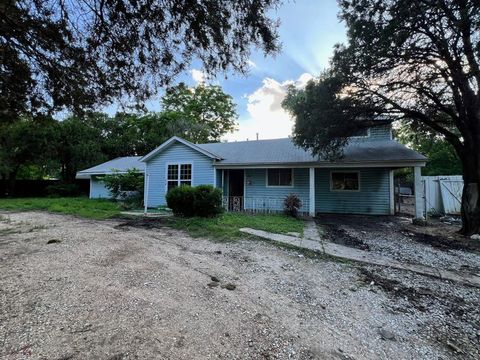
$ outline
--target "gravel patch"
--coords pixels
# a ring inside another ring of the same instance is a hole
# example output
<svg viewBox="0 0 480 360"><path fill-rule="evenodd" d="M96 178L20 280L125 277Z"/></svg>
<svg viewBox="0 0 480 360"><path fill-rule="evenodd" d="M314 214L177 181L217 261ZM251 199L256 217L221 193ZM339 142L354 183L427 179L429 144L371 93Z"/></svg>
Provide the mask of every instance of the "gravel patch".
<svg viewBox="0 0 480 360"><path fill-rule="evenodd" d="M465 240L457 239L448 233L448 238L442 238L438 235L424 234L425 229L411 225L411 219L398 217L337 216L325 215L317 219L320 226L326 228L326 240L335 242L373 252L396 260L409 263L416 263L448 270L464 271L480 275L480 253L474 249L465 249ZM453 227L449 232L453 233L457 228ZM442 241L433 241L437 239Z"/></svg>
<svg viewBox="0 0 480 360"><path fill-rule="evenodd" d="M302 253L277 247L266 242L249 240L219 244L205 239L192 239L184 233L161 226L149 229L120 226L121 220L95 221L39 212L10 213L2 212L0 216L0 357L10 359L132 359L151 358L174 359L435 359L476 359L479 353L478 328L478 307L480 290L405 272L304 257Z"/></svg>

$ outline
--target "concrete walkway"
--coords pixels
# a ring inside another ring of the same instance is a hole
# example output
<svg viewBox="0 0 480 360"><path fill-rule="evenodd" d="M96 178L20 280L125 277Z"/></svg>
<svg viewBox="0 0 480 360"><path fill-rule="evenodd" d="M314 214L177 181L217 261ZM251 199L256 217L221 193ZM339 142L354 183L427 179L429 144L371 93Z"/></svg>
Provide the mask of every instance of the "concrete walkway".
<svg viewBox="0 0 480 360"><path fill-rule="evenodd" d="M270 233L265 231L248 228L241 228L240 231L246 233L264 238L270 240L318 252L329 256L371 264L383 266L410 271L420 274L448 280L480 288L480 277L474 275L439 269L419 264L410 264L401 262L365 251L321 240L316 227L315 223L310 221L304 231L304 238L295 237L281 234Z"/></svg>

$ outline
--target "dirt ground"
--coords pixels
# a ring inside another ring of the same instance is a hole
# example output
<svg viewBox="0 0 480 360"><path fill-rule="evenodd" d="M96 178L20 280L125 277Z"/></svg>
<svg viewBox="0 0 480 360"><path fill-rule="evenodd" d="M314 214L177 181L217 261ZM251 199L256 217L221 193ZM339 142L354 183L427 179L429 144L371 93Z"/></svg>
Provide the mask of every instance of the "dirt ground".
<svg viewBox="0 0 480 360"><path fill-rule="evenodd" d="M269 243L252 240L218 243L205 239L192 239L184 233L166 228L121 226L122 220L96 221L39 212L10 213L0 212L0 358L9 359L276 359L478 359L480 355L480 290L410 273L319 258L311 258L300 252L281 248ZM347 232L364 231L353 226ZM363 238L370 249L375 247ZM424 248L430 247L418 242Z"/></svg>

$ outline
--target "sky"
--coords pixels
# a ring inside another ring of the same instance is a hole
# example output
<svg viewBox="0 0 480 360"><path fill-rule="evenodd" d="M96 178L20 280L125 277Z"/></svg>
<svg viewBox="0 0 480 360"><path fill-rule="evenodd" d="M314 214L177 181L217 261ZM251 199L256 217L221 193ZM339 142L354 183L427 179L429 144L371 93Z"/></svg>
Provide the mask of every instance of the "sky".
<svg viewBox="0 0 480 360"><path fill-rule="evenodd" d="M300 87L304 86L308 80L317 75L328 66L329 60L333 53L333 46L337 43L344 42L346 38L346 31L344 26L337 17L338 9L336 0L289 0L274 13L280 20L279 36L282 48L280 53L266 58L260 51L253 51L250 58L250 72L246 75L230 74L226 79L223 75L209 81L221 86L225 92L233 97L239 115L237 132L224 136L223 140L232 141L255 140L257 132L260 139L267 139L287 137L291 134L293 121L281 107L281 103L286 93L286 88L290 84ZM178 79L192 86L205 79L201 68L193 66L189 71ZM159 111L159 99L154 99L146 105L152 111Z"/></svg>

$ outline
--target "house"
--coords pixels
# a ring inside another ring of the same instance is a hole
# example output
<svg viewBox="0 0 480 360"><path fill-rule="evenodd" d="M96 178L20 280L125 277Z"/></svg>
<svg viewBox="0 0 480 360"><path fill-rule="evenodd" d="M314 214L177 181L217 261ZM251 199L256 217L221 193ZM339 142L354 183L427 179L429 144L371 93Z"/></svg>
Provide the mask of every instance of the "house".
<svg viewBox="0 0 480 360"><path fill-rule="evenodd" d="M110 191L105 187L100 178L105 175L115 173L115 172L124 173L129 169L137 169L139 173L144 173L145 165L141 160L140 162L141 156L133 156L129 157L120 157L81 171L77 172L76 177L78 179L90 179L90 185L89 198L110 198Z"/></svg>
<svg viewBox="0 0 480 360"><path fill-rule="evenodd" d="M294 193L301 199L303 206L302 210L312 215L319 213L336 213L386 215L394 213L394 196L393 171L398 168L414 167L416 189L420 189L420 167L425 166L426 158L392 139L391 123L384 123L369 129L359 136L350 139L341 159L334 162L312 156L309 152L295 146L291 138L220 143L195 144L178 137L171 138L143 157L134 159L135 164L142 163L145 174L145 206L154 207L166 204L165 195L169 189L182 185L210 184L222 189L226 210L273 211L282 210L283 200L286 195ZM116 166L118 170L125 171L131 158L118 159L78 173L82 175L92 174L92 196L105 193L95 181L95 176ZM417 217L423 217L422 202L420 198L421 191L417 191Z"/></svg>

